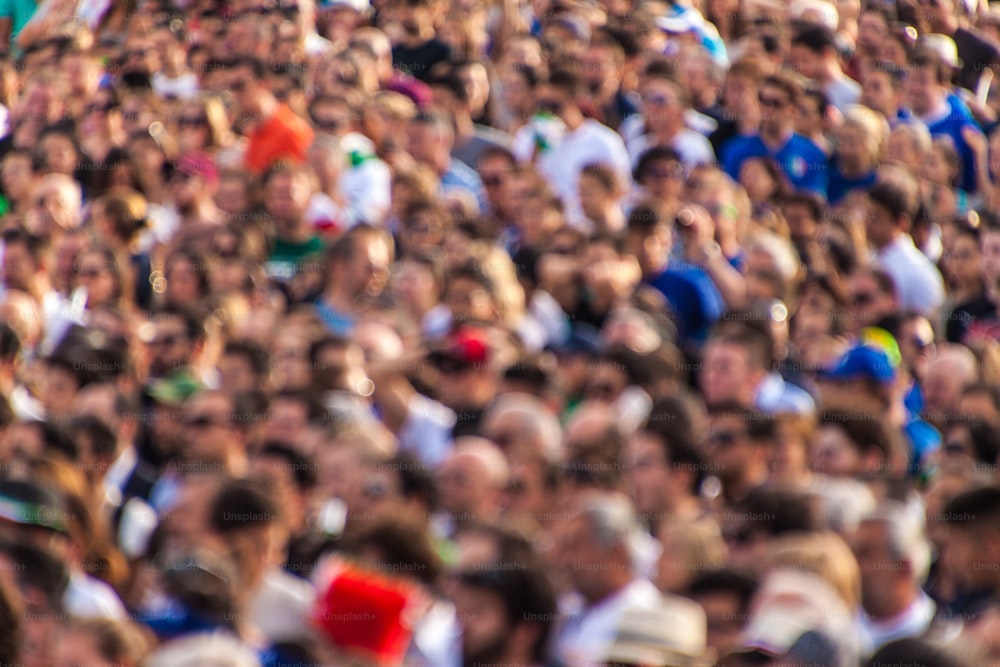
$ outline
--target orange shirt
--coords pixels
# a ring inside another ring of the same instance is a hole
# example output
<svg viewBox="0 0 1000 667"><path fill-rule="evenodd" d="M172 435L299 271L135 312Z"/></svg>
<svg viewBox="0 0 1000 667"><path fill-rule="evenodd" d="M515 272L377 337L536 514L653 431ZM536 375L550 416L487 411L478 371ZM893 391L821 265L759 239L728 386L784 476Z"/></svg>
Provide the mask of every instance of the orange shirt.
<svg viewBox="0 0 1000 667"><path fill-rule="evenodd" d="M264 171L280 158L290 159L300 163L305 161L307 150L314 138L314 132L307 122L298 116L286 104L281 104L275 114L260 126L250 135L244 159L246 166L255 173L259 174Z"/></svg>

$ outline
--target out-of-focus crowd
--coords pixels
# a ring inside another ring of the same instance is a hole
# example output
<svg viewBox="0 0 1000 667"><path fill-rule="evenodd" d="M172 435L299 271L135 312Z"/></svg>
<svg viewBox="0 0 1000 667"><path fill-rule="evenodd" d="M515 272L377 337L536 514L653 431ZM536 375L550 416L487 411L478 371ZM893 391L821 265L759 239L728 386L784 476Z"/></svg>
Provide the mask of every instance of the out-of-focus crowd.
<svg viewBox="0 0 1000 667"><path fill-rule="evenodd" d="M974 667L1000 665L1000 10L977 0L377 0L0 0L0 664L29 667L376 666L441 667L892 667Z"/></svg>

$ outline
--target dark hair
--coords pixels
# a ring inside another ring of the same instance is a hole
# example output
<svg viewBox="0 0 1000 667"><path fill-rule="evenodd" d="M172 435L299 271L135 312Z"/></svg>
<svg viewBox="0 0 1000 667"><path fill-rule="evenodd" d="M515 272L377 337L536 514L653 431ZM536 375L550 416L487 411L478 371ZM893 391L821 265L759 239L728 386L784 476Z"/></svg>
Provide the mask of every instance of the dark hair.
<svg viewBox="0 0 1000 667"><path fill-rule="evenodd" d="M770 538L788 534L818 532L824 529L821 507L818 497L798 490L771 488L758 488L751 491L739 504L739 514L751 518L747 520L753 532L762 533Z"/></svg>
<svg viewBox="0 0 1000 667"><path fill-rule="evenodd" d="M174 317L182 320L188 338L193 341L200 341L204 339L206 335L204 319L192 308L172 304L161 307L153 318L160 319ZM189 258L192 258L190 254L185 251L180 250L171 255L171 258L183 253Z"/></svg>
<svg viewBox="0 0 1000 667"><path fill-rule="evenodd" d="M408 452L399 452L386 464L390 470L396 472L403 497L408 500L416 500L424 504L430 512L436 509L438 501L438 494L435 480L433 475L422 463L418 458Z"/></svg>
<svg viewBox="0 0 1000 667"><path fill-rule="evenodd" d="M841 428L854 448L863 455L875 452L885 461L890 461L894 447L892 435L884 419L876 414L868 414L835 410L826 410L820 417L818 427L832 425Z"/></svg>
<svg viewBox="0 0 1000 667"><path fill-rule="evenodd" d="M662 447L665 459L673 467L694 471L690 490L692 494L697 493L705 477L706 455L694 438L695 420L688 403L679 397L671 397L655 402L641 431L656 438Z"/></svg>
<svg viewBox="0 0 1000 667"><path fill-rule="evenodd" d="M786 94L789 98L789 102L793 105L798 104L802 95L802 88L796 80L791 75L784 73L777 73L766 76L761 82L760 87L768 86L778 88Z"/></svg>
<svg viewBox="0 0 1000 667"><path fill-rule="evenodd" d="M16 359L22 348L21 341L16 331L6 322L0 322L0 361L7 362L11 362Z"/></svg>
<svg viewBox="0 0 1000 667"><path fill-rule="evenodd" d="M387 516L376 519L365 525L351 541L351 550L356 554L367 548L374 548L383 561L384 566L394 572L412 573L414 577L426 584L431 585L435 583L442 570L442 564L427 532L400 516Z"/></svg>
<svg viewBox="0 0 1000 667"><path fill-rule="evenodd" d="M661 228L671 229L671 223L666 208L659 202L655 200L645 200L633 209L628 218L627 227L628 231L649 234Z"/></svg>
<svg viewBox="0 0 1000 667"><path fill-rule="evenodd" d="M821 54L828 49L837 49L836 40L834 32L825 26L817 23L807 23L792 37L791 46L803 46L816 54Z"/></svg>
<svg viewBox="0 0 1000 667"><path fill-rule="evenodd" d="M923 638L909 637L888 643L881 648L865 663L864 667L891 667L904 664L914 667L967 667L970 663L956 656L938 643Z"/></svg>
<svg viewBox="0 0 1000 667"><path fill-rule="evenodd" d="M47 550L26 542L0 540L0 551L13 561L17 570L16 579L19 585L40 592L49 611L58 614L63 613L65 594L70 582L70 574L65 563Z"/></svg>
<svg viewBox="0 0 1000 667"><path fill-rule="evenodd" d="M264 61L251 56L238 56L227 63L228 69L232 70L242 67L246 67L250 68L255 79L259 81L264 79L268 73L268 68Z"/></svg>
<svg viewBox="0 0 1000 667"><path fill-rule="evenodd" d="M727 311L713 327L710 334L708 343L719 342L738 346L747 350L750 362L765 370L771 370L774 357L774 341L769 322L767 318L751 310Z"/></svg>
<svg viewBox="0 0 1000 667"><path fill-rule="evenodd" d="M823 199L815 193L804 191L800 191L791 193L783 198L782 206L792 206L799 205L807 208L812 219L818 222L823 221L826 213L826 205Z"/></svg>
<svg viewBox="0 0 1000 667"><path fill-rule="evenodd" d="M209 512L209 524L212 530L224 536L239 532L247 528L259 527L275 523L279 520L279 509L270 496L260 483L248 480L236 479L227 481L217 493L211 504Z"/></svg>
<svg viewBox="0 0 1000 667"><path fill-rule="evenodd" d="M250 340L232 340L227 342L222 353L223 356L232 355L243 357L250 364L253 374L259 377L263 377L268 373L270 366L270 355L267 349L255 342Z"/></svg>
<svg viewBox="0 0 1000 667"><path fill-rule="evenodd" d="M700 597L716 594L730 594L735 596L738 600L739 613L742 615L746 613L759 584L758 580L752 576L734 569L724 568L717 570L709 570L698 573L691 582L684 593L685 596L696 600Z"/></svg>
<svg viewBox="0 0 1000 667"><path fill-rule="evenodd" d="M992 485L964 491L946 504L942 511L945 521L952 527L978 533L989 531L997 531L1000 526L1000 487Z"/></svg>
<svg viewBox="0 0 1000 667"><path fill-rule="evenodd" d="M34 234L24 229L13 227L7 229L3 232L2 237L5 247L7 247L17 244L24 245L32 260L37 263L41 261L45 253L49 246L49 242L47 238L38 234Z"/></svg>
<svg viewBox="0 0 1000 667"><path fill-rule="evenodd" d="M641 154L632 175L636 181L641 183L646 178L654 163L667 161L676 163L680 165L683 161L680 155L674 148L667 146L656 146L645 151Z"/></svg>
<svg viewBox="0 0 1000 667"><path fill-rule="evenodd" d="M940 84L946 85L951 81L952 73L950 68L937 53L930 49L926 48L920 48L909 58L909 70L922 69L931 69L934 73L936 81Z"/></svg>
<svg viewBox="0 0 1000 667"><path fill-rule="evenodd" d="M581 76L576 72L571 69L565 68L559 68L552 71L549 76L548 81L549 86L563 92L572 99L576 99L585 92L585 85Z"/></svg>
<svg viewBox="0 0 1000 667"><path fill-rule="evenodd" d="M916 215L918 202L913 190L893 180L881 179L868 191L867 195L870 201L886 209L890 214L895 222L902 217L911 222Z"/></svg>
<svg viewBox="0 0 1000 667"><path fill-rule="evenodd" d="M315 467L310 458L294 448L284 443L273 441L266 441L256 453L257 457L279 458L292 472L295 483L299 491L306 492L314 488L316 481Z"/></svg>
<svg viewBox="0 0 1000 667"><path fill-rule="evenodd" d="M941 432L946 433L953 428L963 428L968 432L973 450L973 455L977 462L989 466L995 465L1000 454L1000 428L985 420L976 418L972 419L958 417L948 422Z"/></svg>
<svg viewBox="0 0 1000 667"><path fill-rule="evenodd" d="M71 422L70 426L74 433L86 433L90 439L90 447L92 455L109 458L113 457L117 449L117 439L115 434L107 424L97 417L92 415L83 415L75 417Z"/></svg>
<svg viewBox="0 0 1000 667"><path fill-rule="evenodd" d="M906 68L891 62L880 62L882 61L873 64L869 72L879 71L885 73L889 76L892 87L897 90L901 88L906 78L907 72Z"/></svg>

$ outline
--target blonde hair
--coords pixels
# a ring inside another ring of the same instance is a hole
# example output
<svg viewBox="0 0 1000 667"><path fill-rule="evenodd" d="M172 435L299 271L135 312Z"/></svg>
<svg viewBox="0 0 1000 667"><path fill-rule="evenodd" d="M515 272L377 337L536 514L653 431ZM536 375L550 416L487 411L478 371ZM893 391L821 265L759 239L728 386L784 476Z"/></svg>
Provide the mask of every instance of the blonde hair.
<svg viewBox="0 0 1000 667"><path fill-rule="evenodd" d="M378 112L394 120L412 120L417 114L418 110L416 104L408 97L400 93L389 91L381 91L372 96L367 106L370 111Z"/></svg>
<svg viewBox="0 0 1000 667"><path fill-rule="evenodd" d="M691 579L697 570L711 570L724 568L728 553L719 525L713 518L691 520L672 520L665 524L660 531L659 540L664 543L669 542L675 555L681 559Z"/></svg>
<svg viewBox="0 0 1000 667"><path fill-rule="evenodd" d="M866 151L870 157L871 165L875 167L886 146L890 133L890 127L886 119L879 113L865 106L859 104L848 107L844 114L843 129L853 128L860 132Z"/></svg>
<svg viewBox="0 0 1000 667"><path fill-rule="evenodd" d="M500 323L513 330L519 324L525 313L526 299L524 291L517 277L516 268L508 253L497 245L475 244L473 253L481 271L490 279L494 286L494 298Z"/></svg>
<svg viewBox="0 0 1000 667"><path fill-rule="evenodd" d="M850 609L857 609L860 603L861 583L859 567L855 557L844 539L835 533L826 532L792 535L776 539L772 545L766 558L766 570L798 570L819 576L834 588Z"/></svg>

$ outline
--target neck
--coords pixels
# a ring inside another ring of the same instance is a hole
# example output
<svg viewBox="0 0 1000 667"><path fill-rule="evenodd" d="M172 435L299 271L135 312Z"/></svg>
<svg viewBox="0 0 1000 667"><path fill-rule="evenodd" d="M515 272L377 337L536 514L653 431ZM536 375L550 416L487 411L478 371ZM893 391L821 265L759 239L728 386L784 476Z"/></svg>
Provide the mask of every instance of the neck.
<svg viewBox="0 0 1000 667"><path fill-rule="evenodd" d="M353 312L356 305L356 299L352 296L343 292L335 286L328 290L324 296L325 303L335 310L341 313L349 313Z"/></svg>
<svg viewBox="0 0 1000 667"><path fill-rule="evenodd" d="M764 143L770 146L779 147L789 140L794 131L792 127L788 126L769 128L765 124L760 131L760 136Z"/></svg>
<svg viewBox="0 0 1000 667"><path fill-rule="evenodd" d="M623 565L625 569L619 573L617 577L609 577L608 585L600 591L592 595L585 595L588 607L597 605L618 593L631 583L632 579L627 567Z"/></svg>
<svg viewBox="0 0 1000 667"><path fill-rule="evenodd" d="M906 588L901 588L885 599L876 608L866 608L865 611L872 620L879 621L885 621L890 620L906 611L918 598L918 592L911 587L907 586Z"/></svg>

